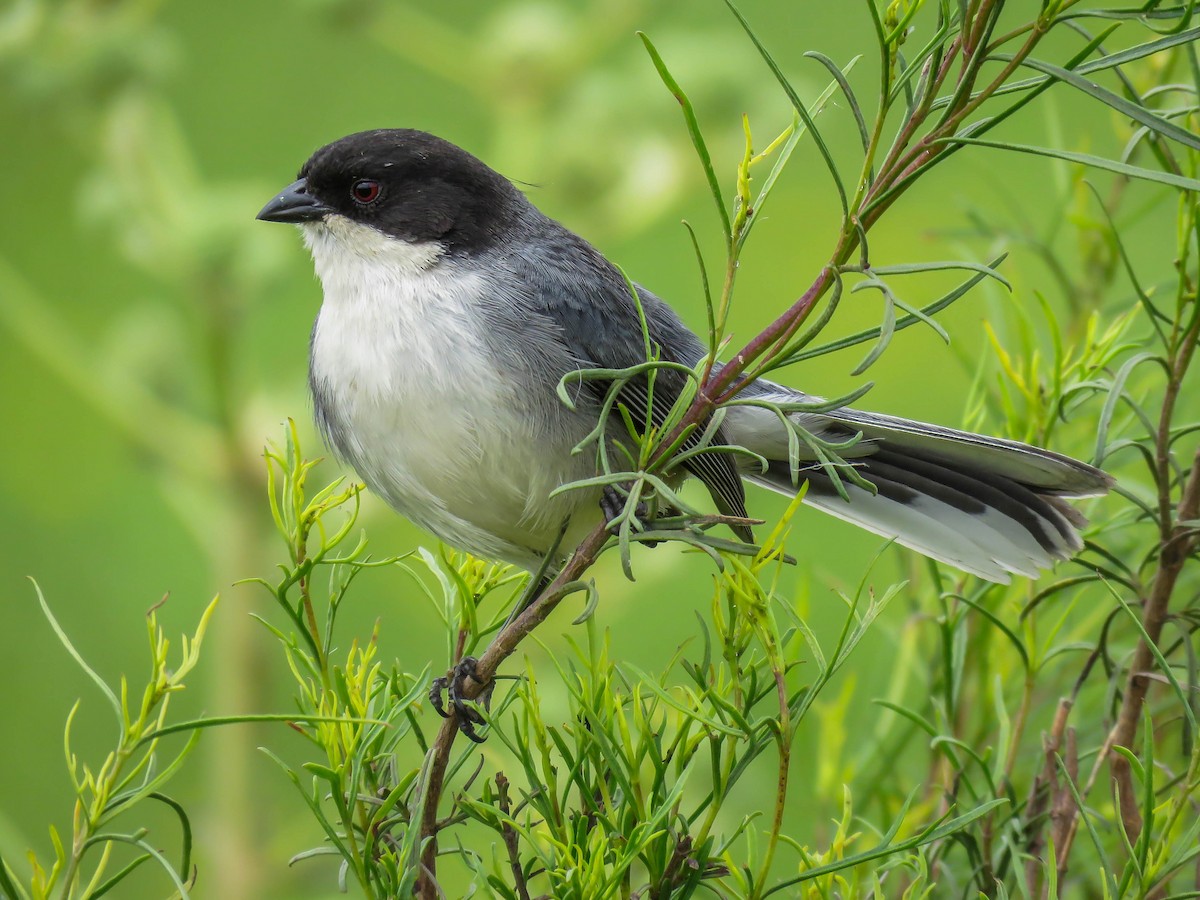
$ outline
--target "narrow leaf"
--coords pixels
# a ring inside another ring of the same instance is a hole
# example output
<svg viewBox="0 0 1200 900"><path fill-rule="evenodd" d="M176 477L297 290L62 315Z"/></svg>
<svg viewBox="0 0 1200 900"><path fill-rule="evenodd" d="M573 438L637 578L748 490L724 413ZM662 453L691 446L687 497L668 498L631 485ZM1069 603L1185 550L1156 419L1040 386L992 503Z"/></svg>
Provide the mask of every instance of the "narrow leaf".
<svg viewBox="0 0 1200 900"><path fill-rule="evenodd" d="M896 329L897 321L895 300L891 292L882 281L875 279L870 279L855 286L855 289L866 287L877 287L881 292L884 299L884 310L883 319L878 331L878 338L877 342L859 364L852 370L851 375L856 376L860 375L876 361L889 346Z"/></svg>
<svg viewBox="0 0 1200 900"><path fill-rule="evenodd" d="M786 362L790 364L852 347L876 338L881 334L878 326L816 347L790 355ZM987 276L981 272L961 284L943 296L920 309L927 317L943 310L962 297ZM906 315L899 318L894 326L896 331L902 330L920 321L916 316ZM990 270L998 266L1005 258L1006 254L998 257L986 266Z"/></svg>
<svg viewBox="0 0 1200 900"><path fill-rule="evenodd" d="M832 155L807 108L776 62L745 18L731 0L725 0L726 5L738 20L743 29L751 40L785 92L812 135L815 142L835 185L844 216L849 214L849 205L846 191Z"/></svg>
<svg viewBox="0 0 1200 900"><path fill-rule="evenodd" d="M723 231L727 244L732 241L732 227L728 211L725 206L717 177L694 110L686 94L671 74L655 46L644 32L637 33L645 46L662 81L681 106L689 134L701 164L721 220Z"/></svg>
<svg viewBox="0 0 1200 900"><path fill-rule="evenodd" d="M1161 135L1191 148L1200 150L1200 137L1167 120L1156 115L1146 107L1135 103L1070 70L1033 58L1026 58L1022 64L1044 73L1059 81L1069 84L1082 92ZM997 59L1005 59L1006 55L999 55Z"/></svg>
<svg viewBox="0 0 1200 900"><path fill-rule="evenodd" d="M949 137L941 140L948 143L973 145L1017 152L1059 159L1112 172L1132 178L1159 183L1193 192L1200 191L1200 180L1136 166L1089 154L1046 147L993 141L963 137Z"/></svg>
<svg viewBox="0 0 1200 900"><path fill-rule="evenodd" d="M121 703L114 692L95 670L89 666L75 647L51 611L38 583L31 578L38 600L44 614L60 642L77 664L98 687L105 696L112 707L117 718L118 727L124 729L124 716Z"/></svg>
<svg viewBox="0 0 1200 900"><path fill-rule="evenodd" d="M853 90L843 72L828 56L815 50L805 51L804 56L817 60L827 69L841 90L851 108L859 133L863 151L867 152L869 148L870 138L862 111Z"/></svg>

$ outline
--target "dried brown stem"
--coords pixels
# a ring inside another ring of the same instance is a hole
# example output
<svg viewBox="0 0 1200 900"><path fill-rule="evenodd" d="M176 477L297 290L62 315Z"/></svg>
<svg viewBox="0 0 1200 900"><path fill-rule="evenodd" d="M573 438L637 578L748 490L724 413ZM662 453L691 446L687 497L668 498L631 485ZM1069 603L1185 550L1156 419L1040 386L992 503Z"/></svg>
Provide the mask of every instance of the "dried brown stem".
<svg viewBox="0 0 1200 900"><path fill-rule="evenodd" d="M1186 561L1197 545L1198 536L1192 528L1179 524L1200 517L1200 447L1196 452L1177 507L1172 512L1170 458L1171 424L1182 383L1194 354L1200 322L1199 318L1177 344L1179 350L1173 362L1160 416L1156 441L1156 465L1158 476L1160 525L1162 536L1158 565L1148 594L1143 603L1142 625L1150 641L1139 641L1130 664L1126 687L1116 721L1097 757L1080 796L1087 797L1106 761L1110 764L1114 787L1122 803L1123 823L1131 841L1136 841L1142 823L1136 803L1126 803L1126 797L1133 796L1132 774L1127 759L1113 751L1114 746L1132 747L1151 680L1149 676L1156 662L1151 645L1157 645L1169 614L1171 596ZM1064 840L1059 846L1057 863L1061 878L1065 873L1069 855L1078 831L1078 817L1073 815Z"/></svg>
<svg viewBox="0 0 1200 900"><path fill-rule="evenodd" d="M1053 828L1052 833L1056 842L1064 839L1066 834L1079 810L1070 785L1077 783L1079 766L1076 733L1073 728L1066 728L1062 750L1057 754L1062 760L1064 773L1067 783L1057 784L1050 812L1050 816ZM1057 759L1052 761L1057 765Z"/></svg>
<svg viewBox="0 0 1200 900"><path fill-rule="evenodd" d="M516 830L510 822L505 821L502 826L503 839L514 880L514 885L520 900L530 900L525 875L520 863L518 836ZM498 794L497 801L501 812L507 817L511 817L511 804L508 792L509 782L502 772L498 772L495 778Z"/></svg>
<svg viewBox="0 0 1200 900"><path fill-rule="evenodd" d="M651 889L648 896L652 900L669 897L677 877L682 867L689 859L693 844L691 836L686 834L677 841L671 857L665 868L657 886Z"/></svg>
<svg viewBox="0 0 1200 900"><path fill-rule="evenodd" d="M1151 680L1148 676L1156 663L1151 645L1157 645L1169 614L1171 597L1183 566L1196 545L1196 533L1189 527L1176 524L1170 530L1161 548L1158 567L1144 608L1142 624L1150 641L1139 641L1130 666L1126 688L1117 719L1108 742L1112 773L1121 801L1122 815L1130 841L1135 843L1142 825L1129 760L1111 750L1113 746L1132 747ZM1198 449L1175 516L1174 522L1195 519L1200 512L1200 449ZM1165 425L1169 437L1169 418Z"/></svg>
<svg viewBox="0 0 1200 900"><path fill-rule="evenodd" d="M1045 850L1044 831L1038 820L1049 812L1056 847L1060 836L1057 816L1060 808L1060 795L1063 791L1058 785L1057 756L1063 746L1067 723L1074 700L1065 697L1060 700L1051 729L1043 737L1044 759L1041 771L1034 780L1026 806L1025 820L1030 829L1030 836L1026 846L1028 857L1026 864L1026 877L1032 896L1040 896L1042 892L1039 886L1042 869L1041 853Z"/></svg>

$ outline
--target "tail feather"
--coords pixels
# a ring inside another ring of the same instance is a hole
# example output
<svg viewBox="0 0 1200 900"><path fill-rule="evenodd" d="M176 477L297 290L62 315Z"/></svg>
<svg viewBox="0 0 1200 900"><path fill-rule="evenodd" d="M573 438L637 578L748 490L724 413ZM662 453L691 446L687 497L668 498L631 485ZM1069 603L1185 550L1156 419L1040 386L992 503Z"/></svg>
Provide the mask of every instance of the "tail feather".
<svg viewBox="0 0 1200 900"><path fill-rule="evenodd" d="M1064 543L1072 550L1079 550L1081 546L1076 528L1064 515L1061 509L1023 484L985 470L964 468L947 463L933 462L911 454L906 455L894 450L884 449L868 458L867 467L885 480L912 485L918 492L952 504L959 497L958 506L969 514L980 515L991 509L1016 522L1048 553Z"/></svg>
<svg viewBox="0 0 1200 900"><path fill-rule="evenodd" d="M892 417L843 409L824 416L805 416L805 427L819 426L828 437L860 430L864 438L853 451L856 470L877 489L874 493L842 480L850 501L840 495L826 471L814 464L799 474L810 482L805 502L925 555L991 581L1007 583L1012 573L1035 577L1039 571L1076 554L1083 546L1079 532L1087 520L1064 499L1104 494L1114 482L1106 473L1069 457L1023 444ZM782 493L794 493L789 463L779 460L777 436L764 435L765 420L743 418L744 428L731 428L733 439L750 438L746 445L772 460L765 472L746 472L747 479Z"/></svg>
<svg viewBox="0 0 1200 900"><path fill-rule="evenodd" d="M935 460L970 463L973 468L1023 484L1041 494L1080 498L1105 494L1113 484L1113 479L1101 470L1067 456L1022 443L895 417L843 408L827 416L830 420L862 432L866 439L882 438L891 448L902 448L918 456Z"/></svg>

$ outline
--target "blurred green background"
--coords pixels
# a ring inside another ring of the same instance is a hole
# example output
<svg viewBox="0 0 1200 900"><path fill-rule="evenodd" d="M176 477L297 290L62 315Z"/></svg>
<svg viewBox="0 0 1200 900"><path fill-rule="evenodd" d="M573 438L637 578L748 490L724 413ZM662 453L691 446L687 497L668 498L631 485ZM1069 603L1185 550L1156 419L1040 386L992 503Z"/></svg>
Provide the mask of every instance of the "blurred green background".
<svg viewBox="0 0 1200 900"><path fill-rule="evenodd" d="M438 4L327 0L46 2L9 0L0 8L0 395L5 430L0 441L0 660L4 661L0 704L0 849L19 864L26 846L48 851L47 824L69 831L70 789L61 752L63 721L76 697L84 699L73 740L84 759L107 751L113 736L98 694L66 656L35 604L32 575L83 654L110 681L126 675L137 688L147 668L143 612L169 593L159 617L172 635L190 629L214 592L223 597L197 673L176 714L286 711L286 669L274 641L248 614L272 612L265 596L235 580L268 573L281 550L270 530L260 449L297 418L315 455L305 384L306 342L320 294L297 233L253 221L256 212L318 146L357 129L402 125L427 129L463 145L527 188L532 199L703 326L696 265L681 218L695 224L716 267L720 233L675 102L661 85L634 31L646 30L694 101L727 184L741 149L741 113L749 114L760 148L790 121L788 104L718 0L459 0ZM209 733L174 789L196 820L200 897L322 897L336 894L335 871L324 863L285 864L320 839L282 775L255 747L268 745L286 756L305 752L288 729L237 727ZM873 234L875 262L987 257L1006 242L1015 253L1005 267L1020 303L1036 288L1065 303L1049 269L1016 241L974 235L967 211L1051 230L1072 207L1074 188L1052 162L964 152L898 206ZM733 319L738 336L748 338L807 286L831 249L837 200L809 143L801 145L748 250ZM983 319L1001 320L1007 295L986 286L943 319L955 339L949 350L926 328L906 330L870 374L878 384L861 405L951 424L960 423L984 340ZM707 611L712 587L706 566L670 548L638 553L636 584L603 565L598 620L611 631L615 655L654 670L697 629L692 610ZM875 696L921 689L897 679L893 636L918 606L912 596L894 604L825 703L858 701L848 718L816 715L801 734L796 769L813 796L834 797L870 756ZM852 79L870 95L874 62L860 5L790 0L744 0L741 5L809 99L829 80L801 51L816 48L840 63L867 52ZM376 571L359 580L344 633L366 633L379 618L386 655L410 672L446 664L437 619L402 571ZM826 635L842 616L831 590L852 587L881 542L812 511L801 512L790 548L800 561L784 590L808 593L816 630ZM1005 136L1113 152L1109 115L1063 92L1008 124ZM362 517L377 555L395 554L431 540L372 500ZM859 350L785 373L783 379L829 396L849 390ZM854 122L836 102L820 118L836 150L856 168ZM868 291L845 302L834 331L852 331L878 320L879 299ZM832 810L818 802L794 811L799 835L822 833ZM564 607L540 633L553 650L578 610ZM910 563L890 549L872 578L885 585ZM123 890L161 897L167 882L148 870ZM751 511L768 520L782 512L782 499L754 492ZM945 290L954 278L910 281L916 303ZM175 834L165 819L151 837L170 852ZM1169 258L1147 233L1138 251ZM318 474L332 480L340 469L327 461Z"/></svg>

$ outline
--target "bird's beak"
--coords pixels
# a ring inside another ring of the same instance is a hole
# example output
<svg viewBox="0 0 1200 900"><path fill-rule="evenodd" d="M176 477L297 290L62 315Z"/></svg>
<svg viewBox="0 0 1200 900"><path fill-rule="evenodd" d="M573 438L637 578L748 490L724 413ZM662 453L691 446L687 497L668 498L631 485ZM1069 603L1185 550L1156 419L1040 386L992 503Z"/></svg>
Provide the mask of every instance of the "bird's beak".
<svg viewBox="0 0 1200 900"><path fill-rule="evenodd" d="M306 179L301 178L286 188L268 203L257 215L257 219L266 221L298 224L321 219L332 211L308 192Z"/></svg>

